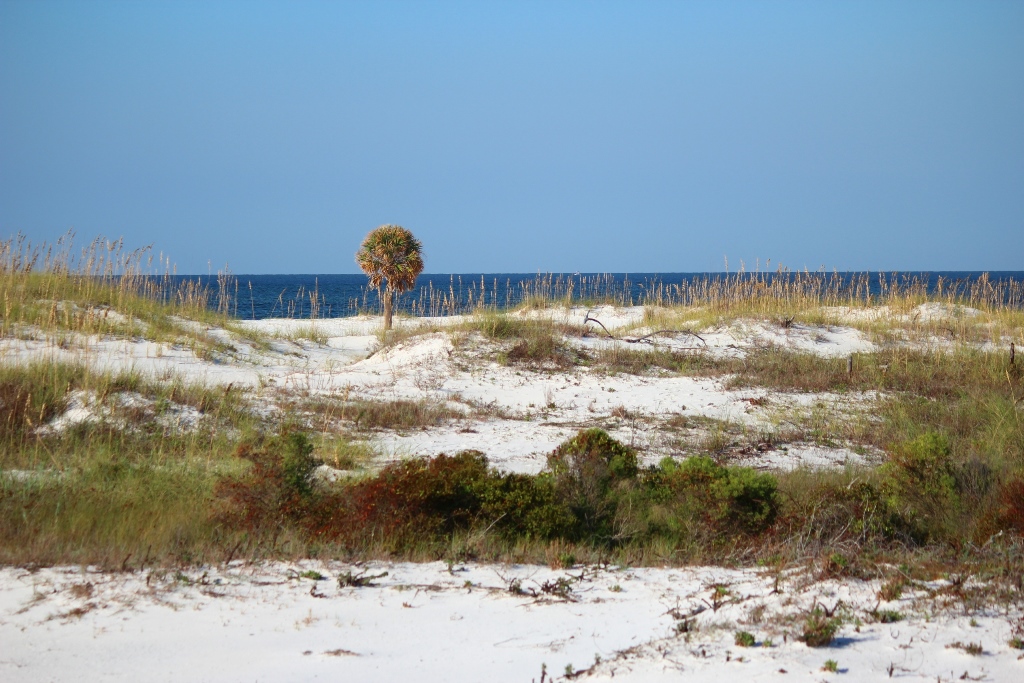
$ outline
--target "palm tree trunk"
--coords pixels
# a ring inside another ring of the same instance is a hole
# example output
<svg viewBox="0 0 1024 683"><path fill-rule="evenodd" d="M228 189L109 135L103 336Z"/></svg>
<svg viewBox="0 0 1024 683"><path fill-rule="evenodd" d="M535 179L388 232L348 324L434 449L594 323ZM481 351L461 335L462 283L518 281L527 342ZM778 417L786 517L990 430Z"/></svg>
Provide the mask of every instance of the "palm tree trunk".
<svg viewBox="0 0 1024 683"><path fill-rule="evenodd" d="M389 287L385 289L384 302L384 329L389 331L392 327L393 309L393 290Z"/></svg>

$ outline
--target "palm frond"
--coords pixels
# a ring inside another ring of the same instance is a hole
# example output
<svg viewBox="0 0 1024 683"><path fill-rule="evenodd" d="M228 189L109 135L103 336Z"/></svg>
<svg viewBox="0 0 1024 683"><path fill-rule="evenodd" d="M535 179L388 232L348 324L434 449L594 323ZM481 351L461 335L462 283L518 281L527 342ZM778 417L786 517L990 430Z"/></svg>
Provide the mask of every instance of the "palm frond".
<svg viewBox="0 0 1024 683"><path fill-rule="evenodd" d="M374 229L365 237L359 250L355 256L356 262L367 275L370 287L379 288L384 283L389 290L400 292L408 291L414 287L417 276L421 273L424 267L422 244L410 231L400 226L388 224Z"/></svg>

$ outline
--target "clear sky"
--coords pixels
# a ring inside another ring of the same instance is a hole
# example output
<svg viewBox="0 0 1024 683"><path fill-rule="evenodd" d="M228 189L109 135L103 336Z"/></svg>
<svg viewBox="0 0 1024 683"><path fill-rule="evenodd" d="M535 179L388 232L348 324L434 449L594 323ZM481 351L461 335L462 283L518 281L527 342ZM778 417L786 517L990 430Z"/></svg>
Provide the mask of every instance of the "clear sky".
<svg viewBox="0 0 1024 683"><path fill-rule="evenodd" d="M34 240L53 239L73 227L82 242L102 233L169 254L182 272L204 273L228 263L235 273L358 273L352 256L366 231L388 221L409 227L425 244L427 272L665 272L719 270L767 260L798 268L1024 270L1024 2L824 2L328 2L51 2L0 0L0 235L22 232Z"/></svg>

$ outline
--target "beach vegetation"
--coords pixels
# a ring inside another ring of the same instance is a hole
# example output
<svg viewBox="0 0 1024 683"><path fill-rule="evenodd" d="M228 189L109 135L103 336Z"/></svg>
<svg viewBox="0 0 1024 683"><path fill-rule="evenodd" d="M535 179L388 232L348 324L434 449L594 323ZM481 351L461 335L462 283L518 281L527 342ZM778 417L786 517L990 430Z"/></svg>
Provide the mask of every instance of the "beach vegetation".
<svg viewBox="0 0 1024 683"><path fill-rule="evenodd" d="M736 646L743 647L755 647L756 641L754 635L746 631L737 631L734 635L734 642Z"/></svg>
<svg viewBox="0 0 1024 683"><path fill-rule="evenodd" d="M383 335L378 352L388 352L424 333L450 334L453 366L499 360L529 382L556 372L601 378L617 374L705 378L742 392L759 421L717 420L675 405L661 415L644 415L624 402L604 413L557 424L581 430L552 451L538 474L496 470L467 426L462 449L439 457L384 461L372 440L382 432L408 432L482 418L525 419L511 409L441 394L435 375L412 378L421 398L390 396L376 401L323 387L279 391L188 382L172 372L106 371L88 362L95 340L150 340L154 354L187 349L211 365L247 348L265 348L267 337L239 326L236 293L226 272L200 286L173 279L162 257L153 268L148 251L127 252L119 242L95 241L78 257L68 241L40 250L17 238L0 245L0 333L10 352L0 364L0 561L12 564L83 563L115 568L262 558L318 557L528 561L557 565L613 561L625 564L762 563L775 568L808 561L825 575L879 580L879 600L895 601L941 575L977 575L1017 591L1024 566L1024 378L1007 353L1010 340L1023 347L1020 286L978 281L929 294L914 280L889 281L873 295L864 280L837 280L821 273L711 278L676 288L653 288L642 303L582 278L572 288L548 278L529 291L530 309L498 310L480 284L471 316L455 325L406 326ZM640 328L703 332L751 319L789 333L801 326L847 324L866 332L878 348L849 358L829 358L766 344L725 355L617 343L593 344L596 332L553 315L580 302L647 305ZM835 469L758 470L736 465L737 458L799 442L856 449L874 460ZM626 425L666 437L672 457L651 466L641 445L629 445L594 427ZM835 625L834 616L809 614L805 632L816 643ZM313 321L294 340L327 341ZM974 587L960 585L950 598L974 604ZM928 318L919 306L935 304L950 314ZM782 394L816 396L785 408ZM18 355L33 344L49 355ZM547 395L540 410L555 412Z"/></svg>
<svg viewBox="0 0 1024 683"><path fill-rule="evenodd" d="M821 605L816 605L805 614L800 639L810 647L825 647L831 644L843 621Z"/></svg>
<svg viewBox="0 0 1024 683"><path fill-rule="evenodd" d="M389 331L392 327L395 294L407 291L415 287L416 279L423 269L424 265L422 243L408 230L400 226L388 224L380 226L366 235L356 255L356 262L367 275L370 287L377 289L383 287L384 329Z"/></svg>

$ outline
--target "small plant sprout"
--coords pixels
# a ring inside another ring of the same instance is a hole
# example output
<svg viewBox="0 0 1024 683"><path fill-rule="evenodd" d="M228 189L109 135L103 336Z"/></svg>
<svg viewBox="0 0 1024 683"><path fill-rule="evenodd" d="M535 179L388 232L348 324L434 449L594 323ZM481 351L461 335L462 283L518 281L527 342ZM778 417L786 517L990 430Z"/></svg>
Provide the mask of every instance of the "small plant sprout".
<svg viewBox="0 0 1024 683"><path fill-rule="evenodd" d="M898 622L903 620L904 616L902 613L896 610L877 610L872 614L878 622L886 624ZM971 625L976 626L976 622Z"/></svg>
<svg viewBox="0 0 1024 683"><path fill-rule="evenodd" d="M711 601L704 600L704 602L710 606L716 613L725 603L730 593L727 586L719 584L717 584L710 587L712 588Z"/></svg>
<svg viewBox="0 0 1024 683"><path fill-rule="evenodd" d="M834 673L838 672L838 664L836 660L830 659L823 664L822 669L824 671Z"/></svg>
<svg viewBox="0 0 1024 683"><path fill-rule="evenodd" d="M803 631L801 638L809 647L825 647L831 643L841 623L839 619L832 616L831 612L817 604L805 617Z"/></svg>
<svg viewBox="0 0 1024 683"><path fill-rule="evenodd" d="M678 635L687 634L695 630L695 626L694 621L683 618L678 620L674 626L674 632Z"/></svg>
<svg viewBox="0 0 1024 683"><path fill-rule="evenodd" d="M878 592L878 599L886 601L891 601L898 600L902 595L903 589L906 583L902 576L895 576L883 583Z"/></svg>
<svg viewBox="0 0 1024 683"><path fill-rule="evenodd" d="M756 640L753 634L745 631L739 631L735 633L734 640L736 646L745 647L752 647L756 644Z"/></svg>
<svg viewBox="0 0 1024 683"><path fill-rule="evenodd" d="M966 643L959 641L955 641L946 646L947 649L958 649L969 655L978 656L985 652L981 643L975 642Z"/></svg>

